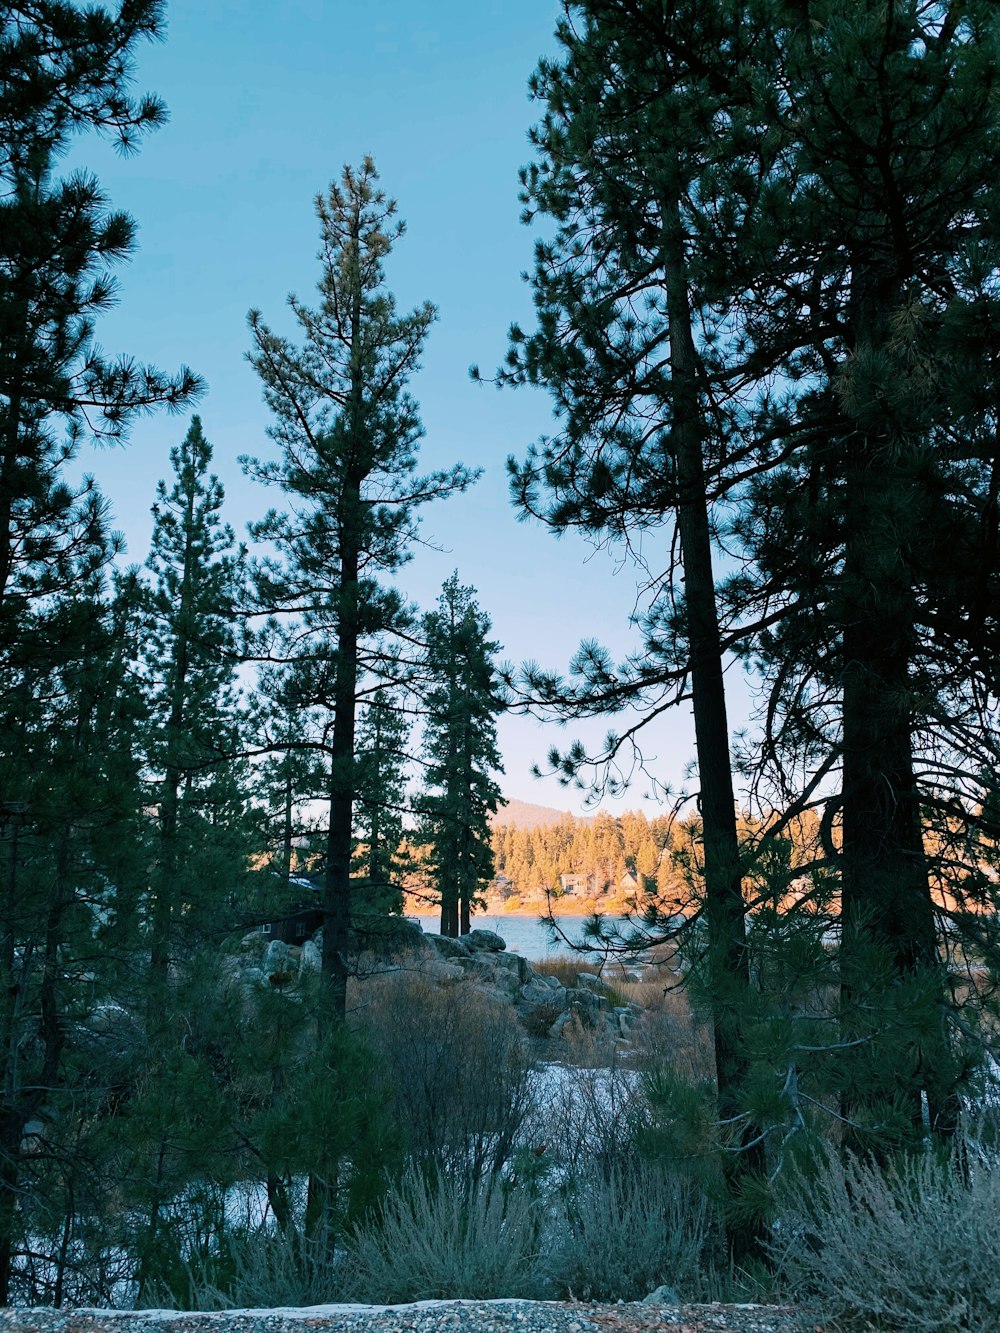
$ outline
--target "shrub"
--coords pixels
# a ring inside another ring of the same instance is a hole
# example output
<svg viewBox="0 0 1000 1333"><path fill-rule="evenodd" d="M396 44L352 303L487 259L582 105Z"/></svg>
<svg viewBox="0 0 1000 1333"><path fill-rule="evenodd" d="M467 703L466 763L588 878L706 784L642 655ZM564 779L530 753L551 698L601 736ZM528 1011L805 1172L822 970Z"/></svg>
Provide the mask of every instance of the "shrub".
<svg viewBox="0 0 1000 1333"><path fill-rule="evenodd" d="M531 1058L515 1013L504 1000L491 998L470 982L444 987L422 979L396 976L372 986L371 997L360 1015L369 1044L376 1053L390 1088L396 1121L406 1136L409 1154L422 1168L457 1172L474 1182L501 1169L511 1160L532 1109Z"/></svg>
<svg viewBox="0 0 1000 1333"><path fill-rule="evenodd" d="M412 1169L389 1195L378 1217L354 1231L345 1260L348 1298L371 1303L401 1303L424 1299L534 1297L544 1294L538 1255L539 1207L525 1191L506 1189L498 1176L487 1177L469 1194L442 1175L432 1182Z"/></svg>
<svg viewBox="0 0 1000 1333"><path fill-rule="evenodd" d="M577 1178L566 1194L564 1227L553 1258L553 1274L558 1295L581 1299L638 1301L664 1283L690 1300L704 1298L707 1288L702 1268L713 1222L705 1198L689 1184L648 1164L635 1162L625 1168L614 1167L605 1175L596 1172L586 1178Z"/></svg>
<svg viewBox="0 0 1000 1333"><path fill-rule="evenodd" d="M600 979L600 987L593 988L596 994L603 995L612 1007L625 1006L629 1001L625 971L623 967L604 967L567 958L556 957L533 963L532 967L536 973L556 978L562 985L568 988L577 986L580 975L584 974Z"/></svg>
<svg viewBox="0 0 1000 1333"><path fill-rule="evenodd" d="M549 1066L545 1071L543 1097L534 1137L539 1142L546 1142L549 1159L557 1163L564 1178L584 1178L597 1174L603 1176L633 1157L635 1140L647 1121L648 1111L642 1081L637 1072L626 1068L617 1060L614 1049L604 1048L600 1063Z"/></svg>
<svg viewBox="0 0 1000 1333"><path fill-rule="evenodd" d="M792 1296L810 1304L819 1315L852 1327L927 1333L961 1330L965 1333L990 1333L1000 1327L1000 1275L995 1262L1000 1249L1000 1165L996 1157L967 1142L949 1162L929 1153L908 1156L886 1168L852 1156L843 1161L831 1147L821 1150L813 1173L796 1172L786 1183L784 1193L790 1201L781 1220L782 1245L773 1247L780 1274Z"/></svg>
<svg viewBox="0 0 1000 1333"><path fill-rule="evenodd" d="M343 1264L329 1261L326 1246L306 1239L300 1231L284 1233L274 1228L258 1227L229 1233L210 1255L195 1250L183 1264L184 1283L154 1284L140 1295L143 1304L200 1311L252 1308L301 1307L341 1300Z"/></svg>
<svg viewBox="0 0 1000 1333"><path fill-rule="evenodd" d="M562 1005L554 1001L542 1001L526 1013L522 1021L525 1029L529 1036L542 1039L547 1038L553 1024L563 1011Z"/></svg>

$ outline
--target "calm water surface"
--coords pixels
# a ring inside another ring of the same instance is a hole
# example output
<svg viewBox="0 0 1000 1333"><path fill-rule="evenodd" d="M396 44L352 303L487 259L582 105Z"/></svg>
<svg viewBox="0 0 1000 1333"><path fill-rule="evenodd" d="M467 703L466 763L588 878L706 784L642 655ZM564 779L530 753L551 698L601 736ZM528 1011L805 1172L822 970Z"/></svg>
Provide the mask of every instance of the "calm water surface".
<svg viewBox="0 0 1000 1333"><path fill-rule="evenodd" d="M476 914L472 920L472 927L494 931L504 939L508 949L532 961L538 961L555 956L572 954L570 946L560 938L553 939L550 929L540 923L537 916L510 914ZM581 937L584 917L565 917L560 920L561 929L571 942ZM425 932L438 933L441 919L434 915L418 915L410 918L419 922Z"/></svg>

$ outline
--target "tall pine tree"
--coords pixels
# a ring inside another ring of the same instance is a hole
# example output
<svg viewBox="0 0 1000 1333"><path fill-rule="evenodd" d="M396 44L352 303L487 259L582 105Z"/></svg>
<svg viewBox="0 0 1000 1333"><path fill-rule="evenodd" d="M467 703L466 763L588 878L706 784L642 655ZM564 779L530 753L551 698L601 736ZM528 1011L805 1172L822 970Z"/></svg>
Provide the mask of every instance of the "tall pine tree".
<svg viewBox="0 0 1000 1333"><path fill-rule="evenodd" d="M154 581L147 594L144 671L150 698L150 726L147 756L157 797L159 850L154 876L150 930L153 1004L163 1003L162 988L177 941L178 911L183 900L189 920L199 901L204 912L212 910L206 899L214 887L217 897L227 882L231 890L240 877L239 798L233 786L239 726L234 679L238 654L234 624L235 605L240 593L240 567L232 530L220 521L224 492L218 478L209 472L213 452L196 415L182 443L170 451L173 484L158 483L149 567Z"/></svg>
<svg viewBox="0 0 1000 1333"><path fill-rule="evenodd" d="M502 796L495 775L503 771L496 737L496 719L503 707L499 679L493 663L499 645L489 639L490 621L475 602L474 589L460 585L457 570L445 583L436 610L424 616L424 632L427 644L425 667L429 682L425 700L428 711L424 740L424 792L420 800L421 836L430 848L430 868L440 900L441 935L468 934L477 897L494 872L489 822Z"/></svg>
<svg viewBox="0 0 1000 1333"><path fill-rule="evenodd" d="M749 369L760 350L739 326L738 307L761 244L758 217L773 192L767 124L773 101L767 46L745 5L583 0L568 5L557 29L561 58L542 61L531 87L546 111L533 135L538 157L522 174L526 219L546 215L558 224L554 238L538 242L532 281L539 318L535 331L514 330L501 383L545 385L556 403L560 429L510 466L515 504L560 532L575 527L598 541L641 542L647 563L656 544L663 552L658 574L643 569L653 598L642 620L644 649L619 668L606 649L585 642L572 665L572 681L531 672L529 695L562 718L634 708L640 718L594 762L579 745L552 759L568 778L594 767L605 775L637 755L642 726L690 698L694 716L704 851L704 878L720 1125L728 1126L726 1164L733 1201L765 1172L761 1137L745 1102L747 1062L742 1028L747 1019L750 971L724 680L725 654L732 641L717 602L712 545L713 505L768 459L752 426L759 416L752 380L774 368L777 356ZM758 1249L760 1223L738 1206L729 1224L733 1251L742 1260Z"/></svg>
<svg viewBox="0 0 1000 1333"><path fill-rule="evenodd" d="M312 310L290 296L289 304L306 340L300 348L270 330L256 310L249 317L254 349L249 354L276 422L268 429L281 454L275 462L245 461L249 475L286 493L290 509L271 512L252 529L256 538L273 543L278 555L259 562L257 585L261 611L297 619L281 636L278 654L294 661L301 699L332 718L323 735L329 765L322 968L329 985L330 1013L337 1019L345 1015L349 949L353 810L357 789L356 732L359 691L372 688L365 675L390 682L400 670L387 640L410 625L411 615L398 590L378 580L406 563L424 503L465 489L475 476L462 466L421 476L416 473L421 423L406 384L418 367L421 348L436 311L429 303L400 316L385 281L384 261L403 231L394 202L378 189L374 164L366 157L358 170L348 167L316 205L321 228L320 306Z"/></svg>

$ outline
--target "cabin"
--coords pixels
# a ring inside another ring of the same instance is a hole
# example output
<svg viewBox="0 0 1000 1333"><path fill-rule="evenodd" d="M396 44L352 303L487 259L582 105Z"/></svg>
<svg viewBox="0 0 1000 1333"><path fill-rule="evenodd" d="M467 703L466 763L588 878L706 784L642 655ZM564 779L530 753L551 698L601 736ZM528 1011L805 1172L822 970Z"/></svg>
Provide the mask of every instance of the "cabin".
<svg viewBox="0 0 1000 1333"><path fill-rule="evenodd" d="M260 932L270 939L279 940L288 945L301 945L323 926L324 914L321 908L314 902L304 902L291 906L281 918L262 923L259 927Z"/></svg>
<svg viewBox="0 0 1000 1333"><path fill-rule="evenodd" d="M572 874L564 873L559 876L560 891L565 895L572 895L579 892L585 895L593 895L596 887L596 876L592 874Z"/></svg>

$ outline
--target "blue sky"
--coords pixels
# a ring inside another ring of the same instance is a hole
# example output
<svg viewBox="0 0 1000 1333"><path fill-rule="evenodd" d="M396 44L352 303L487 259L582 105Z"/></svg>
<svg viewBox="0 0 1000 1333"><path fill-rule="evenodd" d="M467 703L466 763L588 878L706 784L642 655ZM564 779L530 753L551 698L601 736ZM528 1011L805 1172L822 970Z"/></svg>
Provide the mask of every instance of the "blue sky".
<svg viewBox="0 0 1000 1333"><path fill-rule="evenodd" d="M421 549L399 582L422 607L430 607L452 568L475 587L508 659L564 668L581 638L596 637L621 656L635 643L627 621L635 600L635 575L619 556L517 521L507 497L504 461L553 425L545 393L498 391L469 382L470 363L488 372L502 360L510 321L532 322L530 293L520 274L531 265L532 234L519 223L517 168L531 157L526 133L541 111L527 99L527 80L541 54L552 50L557 4L546 0L434 0L419 6L397 0L332 5L322 0L282 0L267 6L229 0L170 0L166 41L140 49L138 85L165 98L171 120L127 160L91 136L80 140L71 160L95 171L115 206L131 212L139 227L139 252L120 272L121 302L99 323L99 339L108 352L125 351L168 370L186 362L207 379L208 391L198 408L227 492L227 517L239 534L275 500L241 477L239 454L268 455L267 417L256 378L246 362L248 308L259 307L272 328L294 333L284 302L290 290L310 302L318 273L314 197L349 163L370 152L408 227L386 269L401 310L429 298L441 313L428 338L423 369L411 384L427 429L421 457L428 467L460 461L486 469L472 492L427 511L423 535L444 550ZM135 563L147 555L155 481L169 472L168 449L182 437L187 421L160 416L137 423L128 447L85 460L111 499ZM502 719L506 795L579 810L581 798L528 773L553 741L604 736L607 720L559 732L529 719ZM686 710L658 729L649 744L658 778L677 784L694 749ZM641 782L615 809L642 806Z"/></svg>

